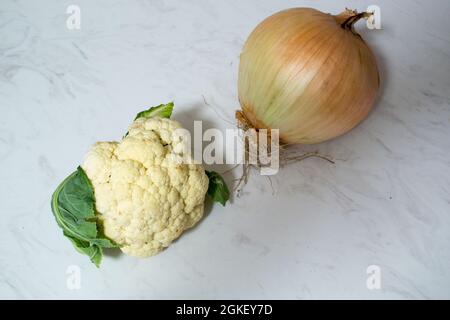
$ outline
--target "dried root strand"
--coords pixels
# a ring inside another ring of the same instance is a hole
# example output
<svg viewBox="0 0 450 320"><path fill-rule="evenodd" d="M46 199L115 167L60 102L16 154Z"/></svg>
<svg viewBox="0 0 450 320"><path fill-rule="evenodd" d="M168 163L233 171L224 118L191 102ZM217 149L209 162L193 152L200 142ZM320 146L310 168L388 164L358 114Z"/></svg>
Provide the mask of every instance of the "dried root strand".
<svg viewBox="0 0 450 320"><path fill-rule="evenodd" d="M321 154L316 151L314 152L309 152L296 156L288 156L284 157L280 156L280 161L282 166L285 165L289 164L293 162L298 162L308 158L313 157L319 158L327 161L331 163L331 164L335 164L335 161L331 158L327 156Z"/></svg>
<svg viewBox="0 0 450 320"><path fill-rule="evenodd" d="M332 164L336 163L331 157L320 154L318 151L312 152L308 152L298 155L290 155L288 148L293 145L287 144L282 144L279 146L280 168L289 164L300 162L306 159L314 157L324 160ZM242 165L242 173L240 178L236 179L237 183L233 190L237 192L238 198L243 188L247 184L251 169L253 168L257 169L262 167L259 162L256 165L249 162L250 153L249 142L244 140L244 162ZM239 128L245 131L253 128L252 125L241 111L236 111L236 118ZM269 144L267 144L267 153L270 157L271 152ZM270 130L267 131L269 135L267 141L270 141ZM236 166L229 170L234 170L237 166ZM258 150L258 145L255 149Z"/></svg>

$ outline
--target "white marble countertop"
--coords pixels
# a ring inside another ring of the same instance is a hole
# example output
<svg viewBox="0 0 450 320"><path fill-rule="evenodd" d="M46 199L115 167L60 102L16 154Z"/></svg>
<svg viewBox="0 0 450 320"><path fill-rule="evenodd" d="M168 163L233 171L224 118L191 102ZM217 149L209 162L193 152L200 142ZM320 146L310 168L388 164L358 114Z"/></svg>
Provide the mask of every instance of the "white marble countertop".
<svg viewBox="0 0 450 320"><path fill-rule="evenodd" d="M308 1L266 0L118 1L94 0L60 1L2 0L0 8L0 298L290 298L450 298L450 25L448 1ZM195 119L203 119L211 126L222 128L232 127L234 111L237 107L237 69L240 50L248 34L265 17L282 9L298 6L308 6L336 14L346 7L364 10L370 4L379 5L382 11L383 30L368 30L360 23L359 29L376 54L381 71L382 93L374 111L365 122L349 134L330 142L305 148L333 156L337 160L334 166L318 159L309 159L282 169L272 180L272 187L266 178L254 175L242 195L225 208L218 206L194 229L162 253L150 259L140 260L122 255L106 256L100 270L96 269L85 256L77 254L56 225L50 210L50 197L57 184L77 166L93 141L118 139L136 112L145 107L173 100L176 104L174 117L189 127ZM66 9L72 3L81 8L81 30L68 30ZM369 290L367 268L372 265L379 266L381 289ZM80 287L67 285L72 275L69 266L79 266Z"/></svg>

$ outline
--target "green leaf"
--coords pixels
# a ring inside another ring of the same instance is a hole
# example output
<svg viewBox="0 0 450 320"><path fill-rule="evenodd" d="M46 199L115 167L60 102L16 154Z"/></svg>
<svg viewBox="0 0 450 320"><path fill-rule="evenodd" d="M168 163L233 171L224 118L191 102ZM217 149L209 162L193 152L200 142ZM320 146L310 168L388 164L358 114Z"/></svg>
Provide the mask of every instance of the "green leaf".
<svg viewBox="0 0 450 320"><path fill-rule="evenodd" d="M59 226L63 229L63 233L72 243L77 251L88 256L97 267L100 265L102 258L102 248L107 248L118 247L118 245L98 232L98 228L95 207L95 200L94 191L90 181L83 169L79 166L77 170L67 177L57 188L53 194L51 203L52 211Z"/></svg>
<svg viewBox="0 0 450 320"><path fill-rule="evenodd" d="M171 103L157 105L159 106L152 107L147 110L142 111L137 114L134 120L136 120L140 118L146 118L146 119L154 117L170 118L172 114L173 110L174 104L173 102L169 102ZM123 138L127 137L129 133L127 132L123 137Z"/></svg>
<svg viewBox="0 0 450 320"><path fill-rule="evenodd" d="M217 172L211 171L205 171L209 179L209 184L207 193L211 198L213 201L221 203L224 206L229 199L230 193L228 188L224 180Z"/></svg>
<svg viewBox="0 0 450 320"><path fill-rule="evenodd" d="M99 246L95 244L91 244L88 242L83 241L73 237L69 235L65 232L63 230L63 233L72 243L75 248L79 253L87 255L94 264L98 267L99 267L102 259L102 248Z"/></svg>
<svg viewBox="0 0 450 320"><path fill-rule="evenodd" d="M136 117L135 120L141 118L148 118L155 117L170 118L172 114L174 104L175 103L171 102L167 104L163 104L153 107L152 107L147 110L139 112Z"/></svg>

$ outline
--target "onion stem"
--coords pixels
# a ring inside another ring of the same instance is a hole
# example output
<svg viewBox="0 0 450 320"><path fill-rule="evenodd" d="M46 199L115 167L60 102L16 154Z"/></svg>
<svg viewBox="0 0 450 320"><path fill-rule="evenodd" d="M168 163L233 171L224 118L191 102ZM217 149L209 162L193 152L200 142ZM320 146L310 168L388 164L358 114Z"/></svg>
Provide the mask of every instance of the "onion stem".
<svg viewBox="0 0 450 320"><path fill-rule="evenodd" d="M344 29L351 31L354 24L359 20L363 18L367 18L371 16L374 13L368 12L361 12L361 13L353 15L349 17L343 22L341 23L341 27Z"/></svg>

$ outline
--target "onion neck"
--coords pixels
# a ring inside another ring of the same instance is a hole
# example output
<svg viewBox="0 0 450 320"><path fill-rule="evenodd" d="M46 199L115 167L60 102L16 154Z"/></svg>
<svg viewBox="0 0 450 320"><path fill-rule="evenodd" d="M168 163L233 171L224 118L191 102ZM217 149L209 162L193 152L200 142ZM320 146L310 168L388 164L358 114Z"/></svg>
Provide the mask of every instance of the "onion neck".
<svg viewBox="0 0 450 320"><path fill-rule="evenodd" d="M351 33L355 33L353 27L354 24L361 19L370 17L373 14L369 12L363 12L359 13L355 10L351 10L347 9L345 11L335 17L336 20L339 25L344 29L353 32Z"/></svg>

